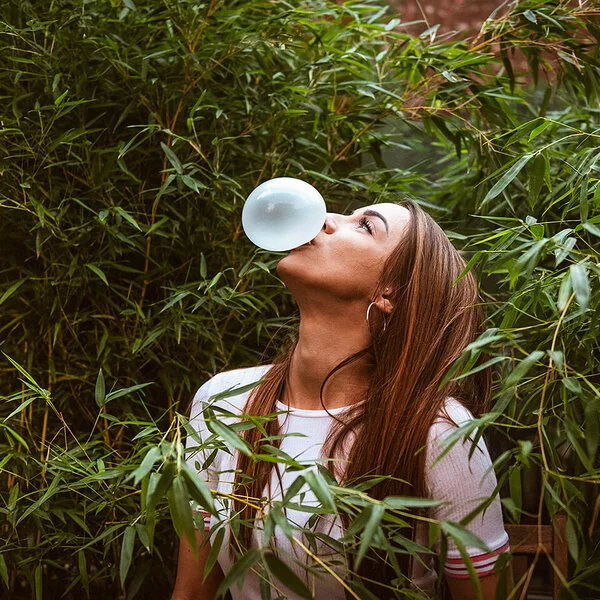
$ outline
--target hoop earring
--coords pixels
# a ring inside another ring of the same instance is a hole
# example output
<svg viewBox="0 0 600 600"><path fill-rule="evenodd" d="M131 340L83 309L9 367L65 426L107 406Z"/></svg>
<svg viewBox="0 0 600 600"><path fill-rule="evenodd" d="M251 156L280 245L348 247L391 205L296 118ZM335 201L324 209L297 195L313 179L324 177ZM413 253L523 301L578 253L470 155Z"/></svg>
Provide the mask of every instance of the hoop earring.
<svg viewBox="0 0 600 600"><path fill-rule="evenodd" d="M370 312L372 308L375 304L375 302L371 302L368 307L366 313L366 319L368 326L369 330L371 330L371 326L369 318L370 318ZM383 332L385 332L386 328L386 318L384 313L383 315Z"/></svg>

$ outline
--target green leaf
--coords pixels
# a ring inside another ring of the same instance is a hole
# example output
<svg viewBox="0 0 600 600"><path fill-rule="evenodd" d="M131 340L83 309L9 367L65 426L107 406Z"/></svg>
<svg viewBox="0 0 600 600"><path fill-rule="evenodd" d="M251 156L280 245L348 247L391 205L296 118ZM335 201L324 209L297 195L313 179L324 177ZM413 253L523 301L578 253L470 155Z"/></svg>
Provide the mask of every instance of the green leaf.
<svg viewBox="0 0 600 600"><path fill-rule="evenodd" d="M210 545L210 551L205 564L204 569L204 579L206 579L212 570L216 563L222 546L225 533L225 528L221 527L213 537L211 537Z"/></svg>
<svg viewBox="0 0 600 600"><path fill-rule="evenodd" d="M184 462L181 466L181 471L186 480L188 490L195 502L208 512L215 514L214 502L212 494L207 484L198 473L194 471Z"/></svg>
<svg viewBox="0 0 600 600"><path fill-rule="evenodd" d="M529 227L530 230L534 239L538 240L542 240L544 238L544 234L545 230L544 226L545 225L537 223L539 224L534 224Z"/></svg>
<svg viewBox="0 0 600 600"><path fill-rule="evenodd" d="M566 523L566 539L569 552L575 563L579 562L578 561L579 555L579 545L577 532L574 524L573 519L568 519Z"/></svg>
<svg viewBox="0 0 600 600"><path fill-rule="evenodd" d="M10 492L8 502L6 508L10 511L14 510L16 504L19 497L19 492L20 488L18 480L13 486Z"/></svg>
<svg viewBox="0 0 600 600"><path fill-rule="evenodd" d="M434 521L429 523L428 532L428 546L433 548L439 538L441 530L439 522Z"/></svg>
<svg viewBox="0 0 600 600"><path fill-rule="evenodd" d="M105 403L105 382L103 374L102 369L100 369L97 376L95 387L95 399L97 406L102 407Z"/></svg>
<svg viewBox="0 0 600 600"><path fill-rule="evenodd" d="M529 136L528 141L530 142L537 137L550 126L552 122L548 120L544 120L542 124L538 125L536 128L532 130ZM543 164L544 162L544 158L542 154L540 154L536 157L536 161L540 158ZM544 168L544 166L542 163L542 172Z"/></svg>
<svg viewBox="0 0 600 600"><path fill-rule="evenodd" d="M138 538L147 551L150 552L152 551L152 546L151 542L150 537L147 530L145 526L140 523L136 523L135 526L136 533Z"/></svg>
<svg viewBox="0 0 600 600"><path fill-rule="evenodd" d="M521 380L534 365L543 358L545 353L540 350L536 350L519 362L519 363L508 376L504 382L504 387L511 387Z"/></svg>
<svg viewBox="0 0 600 600"><path fill-rule="evenodd" d="M441 529L452 537L457 544L460 543L466 546L474 547L482 550L485 552L491 552L490 548L479 538L467 529L462 524L446 521L441 521L440 524Z"/></svg>
<svg viewBox="0 0 600 600"><path fill-rule="evenodd" d="M584 449L582 443L584 440L584 434L579 424L569 420L565 422L565 430L567 438L585 469L590 473L594 471L594 466L588 455Z"/></svg>
<svg viewBox="0 0 600 600"><path fill-rule="evenodd" d="M271 552L265 552L264 559L269 571L291 591L299 597L310 600L314 597L309 590L299 577L281 560Z"/></svg>
<svg viewBox="0 0 600 600"><path fill-rule="evenodd" d="M176 155L172 149L167 146L164 142L160 142L161 147L165 153L169 161L174 168L178 175L183 175L183 168L181 163Z"/></svg>
<svg viewBox="0 0 600 600"><path fill-rule="evenodd" d="M28 451L29 451L29 447L27 443L24 438L13 429L8 426L4 424L1 424L3 429L5 429L7 433L11 436Z"/></svg>
<svg viewBox="0 0 600 600"><path fill-rule="evenodd" d="M502 506L503 506L513 520L516 521L520 518L520 514L518 510L514 501L510 497L506 497L501 499Z"/></svg>
<svg viewBox="0 0 600 600"><path fill-rule="evenodd" d="M9 356L6 353L2 352L5 357L21 375L23 375L28 382L33 386L40 395L45 396L44 392L48 392L40 387L32 376L18 363Z"/></svg>
<svg viewBox="0 0 600 600"><path fill-rule="evenodd" d="M35 594L35 600L43 600L43 569L41 563L36 566L34 574Z"/></svg>
<svg viewBox="0 0 600 600"><path fill-rule="evenodd" d="M481 204L483 206L490 200L497 196L515 179L522 169L528 162L532 158L533 154L525 154L518 159L488 192L484 198Z"/></svg>
<svg viewBox="0 0 600 600"><path fill-rule="evenodd" d="M130 525L125 530L122 541L121 550L119 572L121 587L124 587L125 580L130 568L132 560L136 534L135 527Z"/></svg>
<svg viewBox="0 0 600 600"><path fill-rule="evenodd" d="M108 286L109 286L106 276L102 270L97 266L93 264L86 264L85 266L88 268L94 273Z"/></svg>
<svg viewBox="0 0 600 600"><path fill-rule="evenodd" d="M160 472L150 472L146 494L146 505L148 511L152 511L157 504L163 499L170 486L174 476L174 469L171 463L166 463Z"/></svg>
<svg viewBox="0 0 600 600"><path fill-rule="evenodd" d="M26 282L28 278L24 278L19 280L13 284L4 292L0 298L0 306L7 300Z"/></svg>
<svg viewBox="0 0 600 600"><path fill-rule="evenodd" d="M260 553L255 549L253 548L246 551L241 557L236 559L231 567L223 579L217 590L216 597L222 597L229 588L236 584L241 588L246 575L254 566L260 557Z"/></svg>
<svg viewBox="0 0 600 600"><path fill-rule="evenodd" d="M200 255L200 275L202 279L206 279L207 273L207 265L206 258L203 252Z"/></svg>
<svg viewBox="0 0 600 600"><path fill-rule="evenodd" d="M570 272L566 272L563 278L560 286L559 291L557 302L558 309L562 312L566 307L570 297L571 297L572 286Z"/></svg>
<svg viewBox="0 0 600 600"><path fill-rule="evenodd" d="M581 263L570 265L570 276L572 285L576 300L582 309L586 309L589 307L590 295L590 286L588 278L586 266Z"/></svg>
<svg viewBox="0 0 600 600"><path fill-rule="evenodd" d="M472 368L467 371L463 372L458 376L454 378L454 381L459 381L468 377L476 373L486 369L496 364L510 360L510 358L505 356L497 356Z"/></svg>
<svg viewBox="0 0 600 600"><path fill-rule="evenodd" d="M189 496L183 475L176 475L174 478L167 494L169 508L173 525L179 537L186 536L192 546L195 546L195 531L192 514L192 510L189 501Z"/></svg>
<svg viewBox="0 0 600 600"><path fill-rule="evenodd" d="M263 382L265 380L261 380L242 386L236 386L229 388L210 397L208 403L210 406L210 403L227 398L234 397L245 393L252 390Z"/></svg>
<svg viewBox="0 0 600 600"><path fill-rule="evenodd" d="M162 458L162 454L160 448L154 446L147 452L138 468L131 474L134 478L134 484L136 485L149 473L156 461Z"/></svg>
<svg viewBox="0 0 600 600"><path fill-rule="evenodd" d="M69 92L69 91L67 88L61 95L57 97L54 101L55 106L59 106L63 103Z"/></svg>
<svg viewBox="0 0 600 600"><path fill-rule="evenodd" d="M355 557L354 567L357 568L371 546L376 533L381 529L381 521L385 512L385 507L381 504L373 504L364 509L368 512L368 519L360 539L359 549Z"/></svg>
<svg viewBox="0 0 600 600"><path fill-rule="evenodd" d="M586 448L591 462L592 464L597 454L600 440L600 398L595 398L588 401L585 407L585 423L584 425Z"/></svg>
<svg viewBox="0 0 600 600"><path fill-rule="evenodd" d="M120 206L116 206L113 210L122 217L136 229L139 231L142 231L141 227L133 217L126 211Z"/></svg>
<svg viewBox="0 0 600 600"><path fill-rule="evenodd" d="M518 467L513 467L509 474L509 481L510 497L514 504L514 508L515 514L520 515L522 507L522 494L521 475L521 471Z"/></svg>
<svg viewBox="0 0 600 600"><path fill-rule="evenodd" d="M383 500L385 506L397 510L404 510L408 508L429 508L443 504L444 504L444 500L436 500L428 498L389 496Z"/></svg>
<svg viewBox="0 0 600 600"><path fill-rule="evenodd" d="M596 183L596 186L592 200L596 207L600 207L600 181Z"/></svg>
<svg viewBox="0 0 600 600"><path fill-rule="evenodd" d="M15 526L23 521L31 514L38 510L43 505L53 496L59 491L59 485L63 476L59 474L54 477L54 478L42 496L25 510L16 521Z"/></svg>
<svg viewBox="0 0 600 600"><path fill-rule="evenodd" d="M303 474L304 479L311 489L321 504L330 511L334 513L336 512L336 505L332 494L327 484L321 474L311 470L307 469Z"/></svg>
<svg viewBox="0 0 600 600"><path fill-rule="evenodd" d="M547 352L559 373L564 374L564 354L562 351L554 350L550 350Z"/></svg>
<svg viewBox="0 0 600 600"><path fill-rule="evenodd" d="M581 221L583 222L587 221L589 212L588 205L588 191L589 179L586 175L582 180L580 187L580 213Z"/></svg>
<svg viewBox="0 0 600 600"><path fill-rule="evenodd" d="M247 442L239 437L234 430L222 423L216 420L210 420L206 422L208 429L217 435L230 447L250 456L251 452Z"/></svg>
<svg viewBox="0 0 600 600"><path fill-rule="evenodd" d="M575 246L577 242L576 238L572 237L569 237L560 245L555 249L555 254L556 258L555 265L558 266L567 258Z"/></svg>
<svg viewBox="0 0 600 600"><path fill-rule="evenodd" d="M6 563L4 556L2 552L0 552L0 576L4 582L7 588L9 587L9 580L8 571Z"/></svg>
<svg viewBox="0 0 600 600"><path fill-rule="evenodd" d="M86 557L84 551L79 550L77 553L78 555L78 568L82 584L87 598L89 598L89 578L88 574Z"/></svg>
<svg viewBox="0 0 600 600"><path fill-rule="evenodd" d="M570 377L562 377L562 383L567 389L575 394L581 394L582 390L581 385L577 379Z"/></svg>
<svg viewBox="0 0 600 600"><path fill-rule="evenodd" d="M544 182L545 169L546 165L544 156L539 153L533 161L529 171L529 194L528 198L529 202L529 206L533 209L536 205L538 199Z"/></svg>
<svg viewBox="0 0 600 600"><path fill-rule="evenodd" d="M152 381L147 383L139 384L125 388L115 390L106 395L104 404L121 397L126 396L146 387L152 385Z"/></svg>
<svg viewBox="0 0 600 600"><path fill-rule="evenodd" d="M21 412L37 399L35 396L29 398L24 401L6 417L3 419L3 423L8 421L17 414Z"/></svg>
<svg viewBox="0 0 600 600"><path fill-rule="evenodd" d="M582 224L582 226L585 230L597 237L600 237L600 228L595 225L594 224L589 222L586 222ZM1 305L1 300L0 303Z"/></svg>

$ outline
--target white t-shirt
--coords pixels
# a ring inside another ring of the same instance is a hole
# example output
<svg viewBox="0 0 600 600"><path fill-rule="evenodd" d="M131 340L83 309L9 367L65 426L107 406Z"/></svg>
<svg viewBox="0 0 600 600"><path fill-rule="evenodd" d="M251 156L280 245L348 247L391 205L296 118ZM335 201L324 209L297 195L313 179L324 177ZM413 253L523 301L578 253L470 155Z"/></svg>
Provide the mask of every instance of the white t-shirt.
<svg viewBox="0 0 600 600"><path fill-rule="evenodd" d="M471 442L459 440L440 460L435 462L445 448L444 439L460 425L473 418L469 411L456 400L449 398L444 406L449 419L440 417L429 430L426 452L426 483L432 499L443 500L444 504L429 509L427 516L433 519L458 522L494 493L496 481L487 449L482 437L470 459ZM282 439L280 449L310 469L323 462L322 449L335 416L343 414L347 407L328 410L307 410L291 408L278 401L276 411L286 411L279 416ZM211 464L203 471L199 469L210 453L195 451L196 442L188 435L188 465L198 471L210 488L219 492L215 503L219 516L205 516L206 529L221 523L225 529L225 537L217 560L225 574L232 567L227 522L230 504L226 496L233 491L234 474L237 464L237 451L218 450ZM304 582L316 599L345 600L344 588L339 580L317 568L298 543L292 543L282 531L275 527L274 537L278 555ZM487 553L476 547L467 547L472 563L480 576L492 572L498 554L508 550L508 537L504 529L500 502L497 496L489 506L468 524L467 528L485 543L493 552ZM203 441L211 436L203 415L204 404L212 397L227 390L250 385L264 377L270 367L266 365L220 373L204 384L195 395L190 415L190 423ZM234 585L230 590L234 600L257 600L261 598L258 573L249 572L241 588ZM437 576L434 570L415 561L412 568L412 579L414 587L427 591L434 589ZM467 578L468 574L457 548L449 538L445 572L448 577ZM299 475L299 470L283 471L278 478L274 468L271 485L271 498L277 501ZM217 400L215 404L237 416L242 413L251 390ZM320 548L319 558L335 565L340 579L344 579L343 557L326 548ZM288 508L286 513L288 521L302 529L306 525L311 513ZM298 493L296 501L304 506L318 505L318 500L306 484ZM427 546L428 533L424 522L418 522L415 541ZM327 525L326 533L334 538L342 536L341 522L337 519ZM285 588L273 589L274 597L278 595L294 600L300 597ZM252 541L258 547L264 546L262 528L255 527ZM230 424L236 421L235 417L225 417L222 422ZM306 545L299 530L297 538ZM272 581L271 585L275 588L279 582ZM307 562L313 569L306 569Z"/></svg>

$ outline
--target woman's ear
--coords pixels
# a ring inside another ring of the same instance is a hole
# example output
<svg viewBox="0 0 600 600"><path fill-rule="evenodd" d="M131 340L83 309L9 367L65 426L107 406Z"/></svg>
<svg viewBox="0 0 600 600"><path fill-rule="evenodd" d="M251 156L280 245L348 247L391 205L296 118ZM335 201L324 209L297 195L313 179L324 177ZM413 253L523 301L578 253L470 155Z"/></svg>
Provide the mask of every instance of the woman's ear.
<svg viewBox="0 0 600 600"><path fill-rule="evenodd" d="M391 300L391 291L389 288L385 288L382 293L380 293L374 301L374 303L378 310L385 314L392 314L394 306Z"/></svg>

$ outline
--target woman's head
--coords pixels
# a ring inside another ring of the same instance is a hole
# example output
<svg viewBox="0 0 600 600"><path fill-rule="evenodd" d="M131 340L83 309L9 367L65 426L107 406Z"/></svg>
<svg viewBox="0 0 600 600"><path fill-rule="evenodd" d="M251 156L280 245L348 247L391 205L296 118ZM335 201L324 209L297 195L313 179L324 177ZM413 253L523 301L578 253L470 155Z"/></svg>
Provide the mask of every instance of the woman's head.
<svg viewBox="0 0 600 600"><path fill-rule="evenodd" d="M278 273L297 299L301 309L308 303L317 302L335 314L346 314L354 309L358 317L355 326L370 326L370 332L379 354L383 353L389 361L394 353L400 356L409 339L414 341L414 332L419 331L419 339L427 342L421 351L432 351L445 345L448 341L442 333L452 329L452 347L466 346L474 331L479 329L481 314L477 307L478 295L476 281L470 273L458 280L466 264L446 235L433 219L414 202L406 201L399 204L385 203L360 208L347 215L329 213L321 231L311 242L293 250L278 264ZM364 316L371 302L375 309L370 311L370 324L365 323ZM380 335L384 319L386 323L386 336ZM386 349L385 340L390 342Z"/></svg>
<svg viewBox="0 0 600 600"><path fill-rule="evenodd" d="M386 203L360 208L348 215L329 213L320 232L311 242L293 250L278 265L278 273L300 303L315 297L327 296L330 303L366 306L375 299L374 294L378 288L384 264L402 239L409 220L409 211L403 205Z"/></svg>

